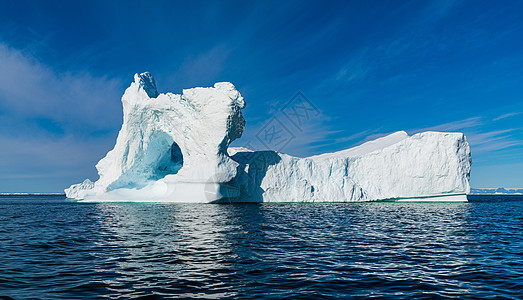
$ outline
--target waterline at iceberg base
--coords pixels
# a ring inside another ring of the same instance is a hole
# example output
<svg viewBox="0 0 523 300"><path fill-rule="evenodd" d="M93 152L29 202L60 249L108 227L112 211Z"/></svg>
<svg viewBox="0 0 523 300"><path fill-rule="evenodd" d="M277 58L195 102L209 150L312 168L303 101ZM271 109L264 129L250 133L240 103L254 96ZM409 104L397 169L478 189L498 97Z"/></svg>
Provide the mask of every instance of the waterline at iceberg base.
<svg viewBox="0 0 523 300"><path fill-rule="evenodd" d="M100 178L94 183L88 180L65 189L67 197L87 201L192 202L210 203L229 202L339 202L362 201L466 201L466 195L470 190L469 182L471 163L470 147L463 133L422 132L411 136L401 131L350 149L304 158L295 157L275 151L253 151L249 149L229 147L232 141L241 137L245 124L241 111L245 106L244 99L231 82L216 83L213 88L196 88L183 90L182 94L158 93L154 80L149 73L135 74L135 79L122 97L124 119L115 147L96 165Z"/></svg>

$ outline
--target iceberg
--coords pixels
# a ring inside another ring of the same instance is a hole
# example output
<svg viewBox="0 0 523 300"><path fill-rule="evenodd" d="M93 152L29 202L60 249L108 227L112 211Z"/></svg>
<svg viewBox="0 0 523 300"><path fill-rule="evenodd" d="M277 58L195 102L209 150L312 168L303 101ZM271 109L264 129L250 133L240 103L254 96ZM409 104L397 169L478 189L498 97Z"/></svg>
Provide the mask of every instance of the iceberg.
<svg viewBox="0 0 523 300"><path fill-rule="evenodd" d="M425 132L410 136L403 130L343 151L301 158L274 151L256 151L239 147L229 147L230 143L242 135L245 125L241 110L245 107L245 101L233 84L226 82L216 83L214 87L185 89L182 94L158 93L154 79L149 73L137 74L122 98L123 110L123 123L114 148L96 166L100 178L94 183L88 179L64 190L67 197L85 201L131 201L216 203L227 202L336 202L369 201L465 201L470 189L471 152L466 137L461 133Z"/></svg>

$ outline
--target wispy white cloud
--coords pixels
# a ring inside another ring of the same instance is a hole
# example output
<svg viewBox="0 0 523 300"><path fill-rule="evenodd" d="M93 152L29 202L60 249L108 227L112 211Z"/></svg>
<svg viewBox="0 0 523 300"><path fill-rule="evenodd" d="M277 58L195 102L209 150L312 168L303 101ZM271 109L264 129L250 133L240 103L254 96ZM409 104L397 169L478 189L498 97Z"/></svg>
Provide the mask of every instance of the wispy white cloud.
<svg viewBox="0 0 523 300"><path fill-rule="evenodd" d="M335 79L339 81L349 82L357 80L362 80L370 76L372 72L376 69L376 64L371 62L369 58L369 49L365 49L360 52L352 57L335 75Z"/></svg>
<svg viewBox="0 0 523 300"><path fill-rule="evenodd" d="M518 131L522 128L515 128L491 130L488 129L491 122L481 117L472 117L463 120L459 120L425 128L409 130L410 134L427 131L437 131L450 132L455 131L464 132L472 149L474 154L479 154L506 149L514 147L522 146L523 142L518 135Z"/></svg>
<svg viewBox="0 0 523 300"><path fill-rule="evenodd" d="M15 113L24 118L37 117L43 117L53 120L65 128L72 130L97 130L112 129L121 122L121 105L119 101L122 90L120 80L103 77L95 77L88 73L58 73L30 55L18 50L11 48L7 44L0 43L0 93L0 109L5 113Z"/></svg>
<svg viewBox="0 0 523 300"><path fill-rule="evenodd" d="M363 139L365 140L361 141L362 142L363 142L370 138L379 131L382 129L380 128L377 128L373 129L369 129L352 134L348 136L337 138L333 140L333 144L339 144L347 142L356 141Z"/></svg>
<svg viewBox="0 0 523 300"><path fill-rule="evenodd" d="M165 83L170 86L177 85L185 88L195 86L209 85L219 80L226 80L219 77L222 72L225 68L225 63L231 50L225 44L221 44L213 47L198 55L186 57L182 65L181 65L174 71L172 75L168 77Z"/></svg>
<svg viewBox="0 0 523 300"><path fill-rule="evenodd" d="M291 122L280 112L276 112L268 119L253 126L247 127L241 139L235 142L232 146L237 146L246 147L255 150L274 150L301 157L310 155L311 153L316 154L319 148L330 142L330 137L336 133L331 127L328 121L330 119L321 115L303 121L303 123L297 126ZM282 139L282 145L276 142L272 142L265 137L264 130L272 130L274 129Z"/></svg>
<svg viewBox="0 0 523 300"><path fill-rule="evenodd" d="M514 112L510 113L507 113L499 116L493 119L493 121L497 121L507 118L515 116L522 114L522 112Z"/></svg>
<svg viewBox="0 0 523 300"><path fill-rule="evenodd" d="M506 149L511 147L523 145L523 141L515 139L511 134L517 129L507 129L505 130L500 130L490 131L478 133L473 133L468 135L468 140L471 145L476 153L481 153Z"/></svg>
<svg viewBox="0 0 523 300"><path fill-rule="evenodd" d="M464 1L458 0L436 0L431 2L428 2L424 9L420 11L416 20L421 23L422 22L424 23L428 21L438 21L444 18L450 14L457 6Z"/></svg>
<svg viewBox="0 0 523 300"><path fill-rule="evenodd" d="M407 132L411 133L415 133L427 131L443 131L447 132L452 131L460 131L460 130L472 128L480 126L484 124L481 117L472 117L463 120L459 120L441 124L429 127L422 128L410 130Z"/></svg>

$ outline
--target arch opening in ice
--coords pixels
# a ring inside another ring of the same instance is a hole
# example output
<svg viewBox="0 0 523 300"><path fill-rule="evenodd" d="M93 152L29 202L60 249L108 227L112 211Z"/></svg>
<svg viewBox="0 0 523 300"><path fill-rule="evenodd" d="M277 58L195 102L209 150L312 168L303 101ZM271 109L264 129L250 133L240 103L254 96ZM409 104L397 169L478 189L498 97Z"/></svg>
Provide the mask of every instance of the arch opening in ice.
<svg viewBox="0 0 523 300"><path fill-rule="evenodd" d="M162 178L170 174L177 174L179 170L183 167L183 154L180 148L177 143L173 141L171 145L168 150L164 153L162 157L159 161L157 169L158 178Z"/></svg>

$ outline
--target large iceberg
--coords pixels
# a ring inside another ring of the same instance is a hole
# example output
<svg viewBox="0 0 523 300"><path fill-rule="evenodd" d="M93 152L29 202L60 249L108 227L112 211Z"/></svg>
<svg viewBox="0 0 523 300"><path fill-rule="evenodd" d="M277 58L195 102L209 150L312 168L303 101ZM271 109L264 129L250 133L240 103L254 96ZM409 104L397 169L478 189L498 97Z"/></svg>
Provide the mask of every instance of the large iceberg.
<svg viewBox="0 0 523 300"><path fill-rule="evenodd" d="M96 165L100 178L94 183L88 179L65 190L67 197L89 201L119 201L196 202L210 203L223 202L336 202L385 200L406 201L436 200L453 201L466 201L466 194L470 191L469 180L471 162L470 149L463 133L426 132L408 136L406 132L401 131L347 150L303 158L295 157L274 151L253 151L248 149L229 147L230 143L241 136L245 125L241 111L245 106L244 99L231 82L216 83L213 88L196 88L183 90L182 94L158 93L154 80L149 73L135 74L135 80L122 96L124 119L115 147Z"/></svg>

